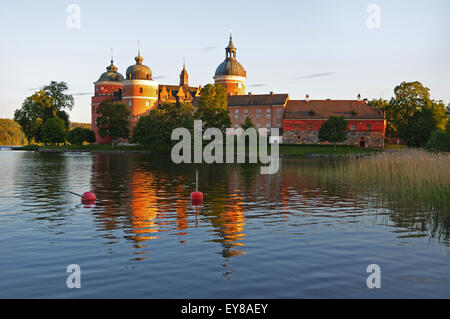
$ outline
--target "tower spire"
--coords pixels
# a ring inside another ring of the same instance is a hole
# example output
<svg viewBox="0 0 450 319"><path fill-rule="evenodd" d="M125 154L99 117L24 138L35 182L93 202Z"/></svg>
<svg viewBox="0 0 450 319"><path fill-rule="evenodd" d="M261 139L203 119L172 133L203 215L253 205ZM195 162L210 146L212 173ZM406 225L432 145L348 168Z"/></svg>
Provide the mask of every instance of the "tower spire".
<svg viewBox="0 0 450 319"><path fill-rule="evenodd" d="M117 71L117 67L115 65L114 67L113 60L113 50L112 48L110 49L111 53L111 62L110 66L109 66L106 68L108 72L115 72Z"/></svg>
<svg viewBox="0 0 450 319"><path fill-rule="evenodd" d="M232 58L236 58L236 48L233 43L232 39L232 35L231 30L230 28L230 34L229 43L225 50L226 50L226 59Z"/></svg>
<svg viewBox="0 0 450 319"><path fill-rule="evenodd" d="M185 58L183 55L183 69L180 74L180 86L188 86L188 74L185 65Z"/></svg>
<svg viewBox="0 0 450 319"><path fill-rule="evenodd" d="M142 64L143 58L142 56L141 58L140 51L140 42L139 40L137 41L138 47L138 55L135 59L136 63L138 64Z"/></svg>

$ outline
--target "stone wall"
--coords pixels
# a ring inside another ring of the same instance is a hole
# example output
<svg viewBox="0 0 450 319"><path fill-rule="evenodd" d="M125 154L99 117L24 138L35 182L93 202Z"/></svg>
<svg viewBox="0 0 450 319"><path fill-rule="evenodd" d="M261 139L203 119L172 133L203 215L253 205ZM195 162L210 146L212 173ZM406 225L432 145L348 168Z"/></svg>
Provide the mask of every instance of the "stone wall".
<svg viewBox="0 0 450 319"><path fill-rule="evenodd" d="M384 147L384 135L382 132L368 131L349 131L347 140L343 143L338 144L345 145L351 145L360 146L360 142L364 140L364 147L375 148L380 148ZM284 131L283 136L283 143L288 144L320 144L317 130L305 131L294 131L290 130L288 131ZM323 144L328 144L326 143L320 143Z"/></svg>

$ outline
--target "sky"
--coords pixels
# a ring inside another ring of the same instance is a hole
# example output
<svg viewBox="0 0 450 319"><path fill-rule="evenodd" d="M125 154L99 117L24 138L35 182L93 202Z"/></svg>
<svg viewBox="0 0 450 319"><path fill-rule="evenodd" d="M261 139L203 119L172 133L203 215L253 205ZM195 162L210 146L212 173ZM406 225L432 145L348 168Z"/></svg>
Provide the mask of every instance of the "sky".
<svg viewBox="0 0 450 319"><path fill-rule="evenodd" d="M95 82L109 64L113 47L114 63L124 75L127 67L135 63L139 41L144 64L150 67L155 80L164 84L178 84L184 56L191 86L212 83L215 70L224 59L230 30L237 50L237 58L247 71L247 91L255 94L288 93L291 99L304 99L307 93L311 99L355 99L359 92L363 98L390 98L396 85L404 81L420 81L430 89L431 98L450 104L450 0L418 0L371 0L267 1L261 0L191 1L110 1L62 1L2 1L0 17L0 118L13 118L14 110L20 107L26 97L51 81L65 81L75 98L74 109L69 112L71 121L90 123L90 102ZM71 7L75 3L79 9L79 20Z"/></svg>

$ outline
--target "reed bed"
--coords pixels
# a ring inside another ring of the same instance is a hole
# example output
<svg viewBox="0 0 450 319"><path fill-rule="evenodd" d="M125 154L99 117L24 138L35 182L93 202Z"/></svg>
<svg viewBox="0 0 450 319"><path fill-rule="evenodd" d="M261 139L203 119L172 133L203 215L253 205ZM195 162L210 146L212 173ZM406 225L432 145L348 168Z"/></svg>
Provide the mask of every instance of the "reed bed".
<svg viewBox="0 0 450 319"><path fill-rule="evenodd" d="M335 161L314 169L309 166L301 167L298 173L304 177L308 177L326 186L330 190L350 192L363 195L371 201L381 203L382 207L389 208L391 220L395 223L411 230L428 230L434 236L450 239L450 153L432 153L418 149L408 149L406 150L393 150L360 158L349 157L344 160Z"/></svg>
<svg viewBox="0 0 450 319"><path fill-rule="evenodd" d="M357 185L366 189L370 189L395 196L396 200L409 203L421 203L428 207L435 208L439 210L447 210L450 214L450 154L446 153L432 153L417 149L408 149L410 150L392 151L386 152L359 159L351 158L346 161L336 163L335 168L327 171L327 178L346 184Z"/></svg>

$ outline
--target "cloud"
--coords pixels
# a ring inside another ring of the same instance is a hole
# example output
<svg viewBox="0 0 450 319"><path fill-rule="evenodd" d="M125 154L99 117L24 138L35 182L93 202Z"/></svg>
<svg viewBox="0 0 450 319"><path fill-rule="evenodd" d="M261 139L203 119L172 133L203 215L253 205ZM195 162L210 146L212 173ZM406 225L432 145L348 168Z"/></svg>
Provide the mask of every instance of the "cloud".
<svg viewBox="0 0 450 319"><path fill-rule="evenodd" d="M44 86L42 86L40 87L27 89L30 91L38 91L44 88Z"/></svg>
<svg viewBox="0 0 450 319"><path fill-rule="evenodd" d="M163 79L168 77L165 75L161 75L159 76L154 76L151 78L156 79Z"/></svg>
<svg viewBox="0 0 450 319"><path fill-rule="evenodd" d="M267 86L267 84L250 84L252 85L248 85L248 87L260 87Z"/></svg>
<svg viewBox="0 0 450 319"><path fill-rule="evenodd" d="M203 47L199 49L202 51L210 51L215 49L219 47L217 46L206 46L208 47Z"/></svg>
<svg viewBox="0 0 450 319"><path fill-rule="evenodd" d="M72 96L82 96L89 95L93 95L93 93L91 92L83 92L79 93L71 93Z"/></svg>
<svg viewBox="0 0 450 319"><path fill-rule="evenodd" d="M324 73L318 73L305 76L302 76L294 77L291 79L307 79L311 78L327 76L335 74L335 72L326 72Z"/></svg>

